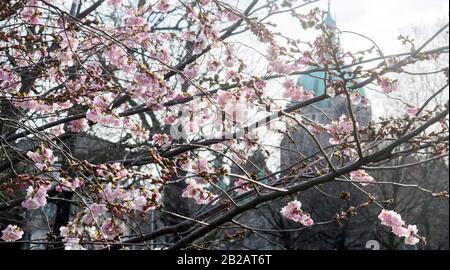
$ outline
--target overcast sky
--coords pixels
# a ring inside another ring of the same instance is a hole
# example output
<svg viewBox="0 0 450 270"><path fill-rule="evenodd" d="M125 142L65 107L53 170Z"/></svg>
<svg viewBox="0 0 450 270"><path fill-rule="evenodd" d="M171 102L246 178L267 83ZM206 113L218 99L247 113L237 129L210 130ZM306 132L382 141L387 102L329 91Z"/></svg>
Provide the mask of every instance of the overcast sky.
<svg viewBox="0 0 450 270"><path fill-rule="evenodd" d="M435 24L438 18L443 18L448 17L449 7L448 0L331 0L331 12L337 21L338 27L342 30L352 31L364 34L375 40L386 53L392 53L402 51L397 38L401 32L406 32L412 25L431 25ZM362 49L366 43L360 38L355 38L355 36L345 35L341 37L345 49L350 50ZM279 23L280 31L290 36L299 38L299 34L296 31L292 21L278 18L274 22ZM318 6L326 10L328 0L323 0L313 6ZM300 33L301 29L297 28Z"/></svg>

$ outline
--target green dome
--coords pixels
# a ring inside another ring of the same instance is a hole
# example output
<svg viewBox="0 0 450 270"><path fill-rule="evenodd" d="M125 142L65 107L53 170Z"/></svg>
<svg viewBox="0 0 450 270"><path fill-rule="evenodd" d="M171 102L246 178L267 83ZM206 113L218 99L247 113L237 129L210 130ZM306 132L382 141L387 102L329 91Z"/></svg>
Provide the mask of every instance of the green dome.
<svg viewBox="0 0 450 270"><path fill-rule="evenodd" d="M326 72L322 71L316 71L308 74L303 75L298 78L297 84L302 87L307 91L314 92L316 96L324 95L325 91L325 81L327 80L327 76ZM337 28L336 22L331 15L330 8L330 4L329 2L328 12L324 22L328 27L333 28ZM321 101L316 105L321 108L326 108L331 106L332 98L327 100ZM363 88L356 90L365 98L366 94ZM334 42L339 42L339 39L334 39ZM349 83L348 86L351 87L353 83ZM339 78L333 78L333 80L339 80Z"/></svg>
<svg viewBox="0 0 450 270"><path fill-rule="evenodd" d="M314 92L316 96L324 95L325 91L325 83L327 79L326 76L327 76L326 72L322 71L316 71L308 74L303 75L299 77L297 84L307 91ZM323 100L316 104L320 107L325 108L330 107L332 99L327 99L329 100ZM366 97L365 89L361 88L357 90L361 96ZM350 87L354 84L348 82L348 86ZM333 78L333 80L339 80L339 78Z"/></svg>

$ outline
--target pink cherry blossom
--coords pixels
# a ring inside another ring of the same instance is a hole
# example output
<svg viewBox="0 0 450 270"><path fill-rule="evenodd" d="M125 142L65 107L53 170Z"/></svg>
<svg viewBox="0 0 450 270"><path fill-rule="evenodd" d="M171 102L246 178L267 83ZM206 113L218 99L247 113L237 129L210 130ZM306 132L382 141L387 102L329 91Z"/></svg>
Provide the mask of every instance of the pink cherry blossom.
<svg viewBox="0 0 450 270"><path fill-rule="evenodd" d="M30 152L32 151L27 152L27 156L34 162L35 162L35 166L40 170L45 170L52 166L57 159L53 154L53 151L43 146L42 146L35 151L37 152Z"/></svg>
<svg viewBox="0 0 450 270"><path fill-rule="evenodd" d="M99 108L94 108L87 111L86 116L87 119L93 122L102 124L109 127L117 127L115 128L121 127L122 123L120 119L117 117L111 114L106 113L103 109Z"/></svg>
<svg viewBox="0 0 450 270"><path fill-rule="evenodd" d="M28 153L27 151L27 156L35 162L38 163L40 163L44 161L42 156L39 154L38 153L29 151Z"/></svg>
<svg viewBox="0 0 450 270"><path fill-rule="evenodd" d="M184 70L184 74L188 77L192 79L192 78L196 78L199 74L199 67L197 66L189 66Z"/></svg>
<svg viewBox="0 0 450 270"><path fill-rule="evenodd" d="M166 13L164 12L170 11L168 10L172 7L171 6L168 0L159 0L158 4L156 5L156 9L161 12Z"/></svg>
<svg viewBox="0 0 450 270"><path fill-rule="evenodd" d="M83 118L84 119L75 120L70 122L68 126L69 126L70 131L71 131L74 133L79 133L88 129L89 127L88 122L87 120Z"/></svg>
<svg viewBox="0 0 450 270"><path fill-rule="evenodd" d="M420 109L416 107L412 106L407 106L406 111L409 115L414 116L418 113Z"/></svg>
<svg viewBox="0 0 450 270"><path fill-rule="evenodd" d="M416 225L408 225L408 226L405 238L405 243L408 245L415 245L419 243L420 241L420 240L417 236L418 230Z"/></svg>
<svg viewBox="0 0 450 270"><path fill-rule="evenodd" d="M29 209L38 209L45 206L47 203L47 193L50 188L50 184L42 184L36 189L31 186L29 186L27 190L27 194L25 200L21 202L22 207Z"/></svg>
<svg viewBox="0 0 450 270"><path fill-rule="evenodd" d="M83 217L82 217L80 221L88 225L90 225L96 220L103 214L108 210L105 204L100 204L94 203L85 209L84 213L85 213Z"/></svg>
<svg viewBox="0 0 450 270"><path fill-rule="evenodd" d="M394 211L390 210L382 210L378 217L381 221L381 224L386 226L393 227L404 226L405 224L400 215Z"/></svg>
<svg viewBox="0 0 450 270"><path fill-rule="evenodd" d="M288 75L293 72L296 68L296 66L291 64L287 64L280 61L271 61L270 64L270 70L275 73L284 75Z"/></svg>
<svg viewBox="0 0 450 270"><path fill-rule="evenodd" d="M23 10L21 13L21 16L22 14L24 20L29 23L35 25L41 24L40 16L40 12L38 8L36 8L40 6L40 3L36 0L32 0L28 1L27 5Z"/></svg>
<svg viewBox="0 0 450 270"><path fill-rule="evenodd" d="M302 57L298 59L297 63L301 65L308 65L310 63L310 59L307 57Z"/></svg>
<svg viewBox="0 0 450 270"><path fill-rule="evenodd" d="M60 64L64 67L65 66L70 67L74 65L75 63L73 57L73 52L69 50L68 50L60 53L57 57L57 59L62 63Z"/></svg>
<svg viewBox="0 0 450 270"><path fill-rule="evenodd" d="M193 31L187 31L182 34L182 38L186 41L193 42L195 42L197 38L197 34Z"/></svg>
<svg viewBox="0 0 450 270"><path fill-rule="evenodd" d="M101 193L100 191L100 195L106 202L111 203L113 203L124 198L124 194L119 186L118 186L114 189L113 190L112 183L108 183Z"/></svg>
<svg viewBox="0 0 450 270"><path fill-rule="evenodd" d="M142 26L146 24L146 21L141 17L134 16L127 18L125 21L125 25L129 27L138 26Z"/></svg>
<svg viewBox="0 0 450 270"><path fill-rule="evenodd" d="M60 179L60 184L56 186L56 191L60 192L65 191L73 191L78 188L82 186L84 184L83 180L77 177L74 179L68 179L64 178Z"/></svg>
<svg viewBox="0 0 450 270"><path fill-rule="evenodd" d="M112 218L109 218L102 224L101 228L101 232L102 232L104 237L108 240L112 240L119 236L123 233L123 227L115 222L114 222Z"/></svg>
<svg viewBox="0 0 450 270"><path fill-rule="evenodd" d="M242 99L238 99L232 98L229 102L225 104L224 109L226 116L227 119L234 122L241 124L248 120L248 111L249 107L247 103Z"/></svg>
<svg viewBox="0 0 450 270"><path fill-rule="evenodd" d="M293 100L297 101L301 101L310 99L314 97L314 95L310 92L305 91L305 90L298 86L297 86L293 80L287 80L284 84L285 91L283 94L283 98L289 99L290 98Z"/></svg>
<svg viewBox="0 0 450 270"><path fill-rule="evenodd" d="M326 131L333 137L329 140L331 144L339 144L340 140L341 137L345 137L352 134L353 132L353 125L352 120L348 117L344 115L342 115L339 119L338 121L334 121L330 124L329 124L324 127L328 130ZM357 122L356 124L357 128L359 126Z"/></svg>
<svg viewBox="0 0 450 270"><path fill-rule="evenodd" d="M6 70L0 69L0 89L5 89L9 92L14 92L17 87L19 81L20 81L17 75Z"/></svg>
<svg viewBox="0 0 450 270"><path fill-rule="evenodd" d="M131 209L132 209L139 212L144 212L144 213L148 211L157 209L160 205L161 195L157 190L149 190L148 188L144 188L144 189L137 190L133 190L131 193L131 198L132 198L130 202Z"/></svg>
<svg viewBox="0 0 450 270"><path fill-rule="evenodd" d="M220 66L220 62L216 61L210 61L208 64L208 71L213 72L215 72L219 70ZM221 89L220 91L222 91Z"/></svg>
<svg viewBox="0 0 450 270"><path fill-rule="evenodd" d="M248 181L246 181L242 179L237 179L234 184L237 188L236 191L238 194L242 194L252 189L252 188Z"/></svg>
<svg viewBox="0 0 450 270"><path fill-rule="evenodd" d="M188 180L188 185L184 190L182 194L183 199L184 198L191 198L195 200L197 204L205 204L216 203L215 199L217 198L217 195L215 195L209 191L205 189L204 185L198 184L196 181L192 180Z"/></svg>
<svg viewBox="0 0 450 270"><path fill-rule="evenodd" d="M225 106L233 97L233 96L229 91L225 91L219 90L217 93L217 102L221 107L225 107Z"/></svg>
<svg viewBox="0 0 450 270"><path fill-rule="evenodd" d="M193 171L197 173L206 172L210 172L210 170L211 170L207 159L201 159L194 161L191 166Z"/></svg>
<svg viewBox="0 0 450 270"><path fill-rule="evenodd" d="M399 90L399 83L397 80L393 80L389 78L383 78L378 82L383 91L388 94L395 92Z"/></svg>
<svg viewBox="0 0 450 270"><path fill-rule="evenodd" d="M19 240L23 237L24 232L21 228L16 225L8 225L7 228L2 231L2 235L1 239L7 242L13 242Z"/></svg>
<svg viewBox="0 0 450 270"><path fill-rule="evenodd" d="M117 6L121 4L123 0L108 0L108 4L115 6Z"/></svg>
<svg viewBox="0 0 450 270"><path fill-rule="evenodd" d="M405 244L410 245L415 245L420 242L418 234L418 228L414 225L409 225L405 228L405 223L402 219L400 215L394 211L390 210L384 210L380 213L378 217L381 221L381 224L387 226L391 228L392 233L401 238L405 238Z"/></svg>
<svg viewBox="0 0 450 270"><path fill-rule="evenodd" d="M128 56L124 48L116 44L113 44L110 49L105 52L105 56L107 60L117 67L121 67L127 64L128 58Z"/></svg>
<svg viewBox="0 0 450 270"><path fill-rule="evenodd" d="M175 124L176 120L177 122L177 117L173 115L167 115L164 119L164 123L168 125L172 125Z"/></svg>
<svg viewBox="0 0 450 270"><path fill-rule="evenodd" d="M303 212L301 208L302 204L299 201L295 200L290 202L285 206L281 209L281 214L285 217L301 224L307 227L314 225L314 221L311 218L309 214Z"/></svg>
<svg viewBox="0 0 450 270"><path fill-rule="evenodd" d="M166 134L154 134L152 138L153 143L157 145L162 146L168 145L171 141L168 135Z"/></svg>
<svg viewBox="0 0 450 270"><path fill-rule="evenodd" d="M350 173L350 177L352 181L359 182L362 186L366 186L371 184L371 183L375 182L374 178L367 174L367 172L363 170L358 170Z"/></svg>
<svg viewBox="0 0 450 270"><path fill-rule="evenodd" d="M241 17L237 14L233 12L225 12L227 19L232 22L239 20Z"/></svg>
<svg viewBox="0 0 450 270"><path fill-rule="evenodd" d="M211 3L211 0L199 0L199 2L203 5L207 5Z"/></svg>
<svg viewBox="0 0 450 270"><path fill-rule="evenodd" d="M187 121L183 126L183 130L188 133L190 134L194 134L199 132L200 128L197 122L193 121Z"/></svg>
<svg viewBox="0 0 450 270"><path fill-rule="evenodd" d="M63 32L61 36L62 40L61 41L61 45L63 49L67 49L73 51L75 51L78 47L80 43L73 32Z"/></svg>

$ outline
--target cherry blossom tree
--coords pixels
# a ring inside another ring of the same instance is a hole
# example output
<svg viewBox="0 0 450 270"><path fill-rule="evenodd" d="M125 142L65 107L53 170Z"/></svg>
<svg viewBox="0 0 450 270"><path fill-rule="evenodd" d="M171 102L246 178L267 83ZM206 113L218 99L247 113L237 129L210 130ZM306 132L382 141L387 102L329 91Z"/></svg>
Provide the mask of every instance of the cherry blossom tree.
<svg viewBox="0 0 450 270"><path fill-rule="evenodd" d="M318 1L274 0L256 1L176 0L11 0L0 2L0 143L0 213L40 211L46 216L46 207L51 203L57 205L54 220L46 219L48 233L44 239L31 239L23 229L23 221L8 218L2 236L2 245L41 243L45 248L86 249L112 249L135 248L164 249L206 248L211 241L222 242L241 236L237 233L219 237L217 233L235 225L238 229L264 232L264 228L252 228L235 220L251 210L281 199L290 199L286 206L276 210L287 220L306 228L350 218L351 214L365 208L377 209L376 220L408 245L426 245L426 235L409 220L390 208L389 203L372 196L370 189L375 185L395 185L395 179L388 181L372 177L366 168L423 151L444 159L448 154L448 99L436 104L430 102L448 89L448 66L439 69L445 78L418 107L408 109L407 113L371 122L368 126L360 125L355 116L355 106L371 106L357 90L370 84L389 95L403 87L394 75L407 75L406 68L419 62L433 61L448 52L448 45L440 47L429 46L434 39L448 31L448 23L441 26L422 43L418 44L406 37L401 39L410 49L397 55L385 55L377 46L356 52L345 51L336 40L343 33L325 22L326 12L309 6ZM269 137L286 132L292 126L303 128L317 145L318 152L298 159L289 177L282 177L284 170L257 173L242 166L256 149L277 148ZM357 184L367 201L335 216L317 218L295 197L302 192L329 183ZM347 112L327 126L302 116L302 108L333 98L344 98ZM106 158L99 159L77 155L78 149L87 146L74 143L77 138L87 135L122 147L120 152L112 153L104 148ZM280 16L292 16L305 30L316 30L316 38L294 40L278 33L271 19ZM293 83L297 75L326 71L326 93L317 95ZM448 198L448 190L422 190L435 198ZM257 69L247 60L248 54L257 54L262 58ZM330 146L323 147L317 139L318 134L330 135ZM230 166L240 168L238 173L231 173ZM183 210L175 205L190 205Z"/></svg>

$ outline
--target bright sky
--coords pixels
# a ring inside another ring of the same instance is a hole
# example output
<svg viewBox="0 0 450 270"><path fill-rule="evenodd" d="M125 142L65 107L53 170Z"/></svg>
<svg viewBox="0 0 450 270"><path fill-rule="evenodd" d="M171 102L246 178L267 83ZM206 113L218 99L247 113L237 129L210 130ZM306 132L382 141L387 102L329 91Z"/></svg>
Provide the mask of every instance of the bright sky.
<svg viewBox="0 0 450 270"><path fill-rule="evenodd" d="M397 38L401 32L409 28L413 25L431 25L435 24L437 19L448 17L449 9L449 5L448 0L331 0L331 12L341 30L346 30L365 34L371 38L380 45L381 49L387 54L402 51ZM302 32L297 24L295 26L291 20L276 18L275 22L279 24L280 30L287 35L299 38ZM361 38L356 38L352 35L345 35L341 37L342 44L346 50L356 50L365 48L367 43ZM318 6L325 10L327 9L327 0L323 0L318 3L308 7L313 7Z"/></svg>

